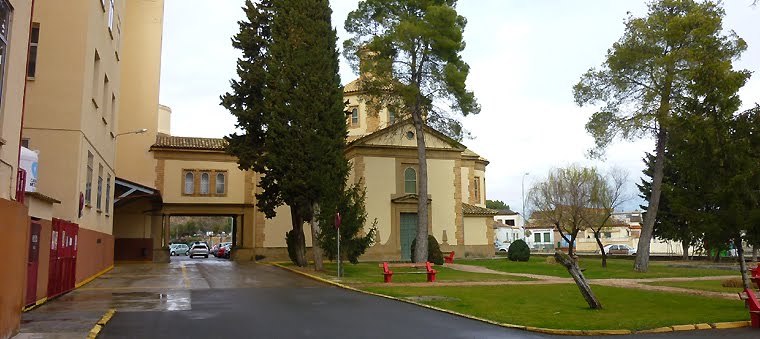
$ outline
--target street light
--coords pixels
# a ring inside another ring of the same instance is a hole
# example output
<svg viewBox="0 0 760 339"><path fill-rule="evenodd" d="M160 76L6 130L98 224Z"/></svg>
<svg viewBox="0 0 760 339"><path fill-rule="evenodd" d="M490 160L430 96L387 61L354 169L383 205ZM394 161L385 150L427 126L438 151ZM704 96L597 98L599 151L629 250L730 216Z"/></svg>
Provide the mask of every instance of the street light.
<svg viewBox="0 0 760 339"><path fill-rule="evenodd" d="M529 175L528 171L527 173L526 171L522 177L522 181L521 185L522 189L522 215L521 215L523 219L523 230L525 226L525 204L524 185L524 181L525 177Z"/></svg>
<svg viewBox="0 0 760 339"><path fill-rule="evenodd" d="M114 137L115 138L122 135L129 134L140 134L144 133L148 131L148 129L144 128L142 128L137 130L128 132L124 132L116 134Z"/></svg>

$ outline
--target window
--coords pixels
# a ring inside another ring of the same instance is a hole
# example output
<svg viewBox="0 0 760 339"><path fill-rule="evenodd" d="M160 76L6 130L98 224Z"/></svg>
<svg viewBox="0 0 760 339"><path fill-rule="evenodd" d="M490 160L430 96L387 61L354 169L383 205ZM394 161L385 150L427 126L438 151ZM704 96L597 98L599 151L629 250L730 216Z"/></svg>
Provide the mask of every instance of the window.
<svg viewBox="0 0 760 339"><path fill-rule="evenodd" d="M225 177L224 173L217 173L216 176L215 191L217 195L221 195L225 193Z"/></svg>
<svg viewBox="0 0 760 339"><path fill-rule="evenodd" d="M208 195L209 193L209 173L205 172L201 174L200 183L200 194L204 195Z"/></svg>
<svg viewBox="0 0 760 339"><path fill-rule="evenodd" d="M114 8L115 8L114 4L114 0L109 0L110 4L109 6L108 23L109 32L113 30L114 14Z"/></svg>
<svg viewBox="0 0 760 339"><path fill-rule="evenodd" d="M11 21L11 15L12 11L11 7L6 0L0 0L0 104L2 103L3 93L2 91L3 87L3 83L6 61L5 57L8 52L9 32Z"/></svg>
<svg viewBox="0 0 760 339"><path fill-rule="evenodd" d="M537 243L541 243L541 233L534 233L534 242Z"/></svg>
<svg viewBox="0 0 760 339"><path fill-rule="evenodd" d="M98 88L100 77L100 58L96 49L95 52L93 65L93 69L92 92L92 100L97 109L98 104L96 100L99 88Z"/></svg>
<svg viewBox="0 0 760 339"><path fill-rule="evenodd" d="M99 211L100 210L102 205L101 203L102 199L103 179L103 168L102 164L99 164L97 187L96 207Z"/></svg>
<svg viewBox="0 0 760 339"><path fill-rule="evenodd" d="M505 220L505 224L511 226L515 226L515 220Z"/></svg>
<svg viewBox="0 0 760 339"><path fill-rule="evenodd" d="M389 107L388 110L388 123L390 124L394 123L396 119L396 115L395 108Z"/></svg>
<svg viewBox="0 0 760 339"><path fill-rule="evenodd" d="M359 118L358 109L357 107L353 107L351 111L351 125L352 127L356 127L359 126Z"/></svg>
<svg viewBox="0 0 760 339"><path fill-rule="evenodd" d="M479 177L475 177L474 180L474 189L475 201L476 203L480 203L481 202L480 191L480 179Z"/></svg>
<svg viewBox="0 0 760 339"><path fill-rule="evenodd" d="M611 238L612 236L611 237L611 232L603 232L603 237L606 238Z"/></svg>
<svg viewBox="0 0 760 339"><path fill-rule="evenodd" d="M27 148L29 148L29 144L30 140L29 138L23 138L21 142L21 146Z"/></svg>
<svg viewBox="0 0 760 339"><path fill-rule="evenodd" d="M39 40L39 23L33 23L31 30L29 46L29 55L27 69L27 77L31 79L35 79L36 70L36 66L37 52Z"/></svg>
<svg viewBox="0 0 760 339"><path fill-rule="evenodd" d="M94 157L92 153L88 151L87 168L86 178L85 197L85 203L89 206L91 203L92 180L93 176L93 167Z"/></svg>
<svg viewBox="0 0 760 339"><path fill-rule="evenodd" d="M116 99L115 94L112 93L111 96L110 114L109 118L112 123L111 130L112 131L113 131L114 125L115 112L117 107L116 104Z"/></svg>
<svg viewBox="0 0 760 339"><path fill-rule="evenodd" d="M544 243L551 243L551 240L550 235L552 235L548 232L545 232L544 235Z"/></svg>
<svg viewBox="0 0 760 339"><path fill-rule="evenodd" d="M105 209L106 213L110 213L110 204L111 198L110 200L111 188L111 173L107 175L106 185L106 189L105 193L106 197Z"/></svg>
<svg viewBox="0 0 760 339"><path fill-rule="evenodd" d="M189 172L188 171L185 175L184 182L184 194L190 195L194 193L194 177L193 173Z"/></svg>
<svg viewBox="0 0 760 339"><path fill-rule="evenodd" d="M416 193L416 187L417 189L416 180L416 171L412 168L407 168L404 172L404 192L407 193Z"/></svg>
<svg viewBox="0 0 760 339"><path fill-rule="evenodd" d="M102 107L101 113L104 118L108 116L110 100L109 95L110 97L109 79L107 75L104 75L103 82L103 99L101 103Z"/></svg>

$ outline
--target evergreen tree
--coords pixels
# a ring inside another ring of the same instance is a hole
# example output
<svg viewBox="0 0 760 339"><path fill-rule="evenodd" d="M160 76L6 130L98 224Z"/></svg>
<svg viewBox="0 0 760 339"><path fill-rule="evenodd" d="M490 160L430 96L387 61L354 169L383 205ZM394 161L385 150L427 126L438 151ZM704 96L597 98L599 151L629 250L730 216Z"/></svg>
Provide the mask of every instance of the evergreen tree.
<svg viewBox="0 0 760 339"><path fill-rule="evenodd" d="M261 174L258 185L257 206L268 218L274 217L276 208L284 204L290 206L292 226L292 245L296 265L306 266L303 223L313 220L316 206L327 197L338 195L343 188L348 171L348 164L343 154L347 134L342 91L338 70L337 35L331 24L331 10L327 0L262 0L255 2L248 0L244 8L248 19L240 22L240 31L233 39L233 46L244 53L238 61L238 80L232 80L232 91L222 96L222 103L238 120L237 127L243 130L242 134L234 133L227 137L230 153L238 157L240 169L252 169Z"/></svg>
<svg viewBox="0 0 760 339"><path fill-rule="evenodd" d="M324 226L319 235L319 243L329 259L337 259L337 231L335 227L335 212L339 212L341 217L340 232L340 252L342 260L347 260L354 264L358 263L358 258L374 243L377 232L376 226L377 220L375 220L368 232L364 233L364 228L367 218L365 203L366 194L359 184L354 184L338 196L338 201L326 201L320 215L320 224Z"/></svg>
<svg viewBox="0 0 760 339"><path fill-rule="evenodd" d="M456 0L361 0L356 10L350 12L345 22L346 31L355 36L344 42L344 55L361 74L361 85L369 103L396 106L398 115L411 115L415 129L419 166L416 252L413 258L414 262L424 262L428 252L428 190L426 152L424 134L424 125L428 124L460 141L464 133L460 123L449 112L466 115L478 113L480 109L472 92L467 90L465 83L470 68L459 56L465 46L462 34L467 20L456 12ZM440 104L448 105L449 109L440 109Z"/></svg>
<svg viewBox="0 0 760 339"><path fill-rule="evenodd" d="M510 206L500 200L488 200L487 198L486 203L486 208L498 210L509 210Z"/></svg>
<svg viewBox="0 0 760 339"><path fill-rule="evenodd" d="M587 131L595 138L596 148L591 151L591 156L600 156L605 147L617 137L631 139L643 136L653 136L656 141L653 167L651 192L634 265L635 270L644 272L648 270L650 244L659 207L665 159L665 150L674 116L692 114L692 101L701 99L707 88L713 95L734 96L736 88L732 86L714 86L716 78L727 77L749 77L748 72L737 72L732 69L732 60L737 58L746 48L746 43L732 31L725 35L722 25L724 10L712 0L698 3L693 0L655 0L650 3L647 16L643 18L628 17L623 37L610 48L601 70L589 70L573 88L575 100L579 105L602 104L600 111L593 114L586 126Z"/></svg>

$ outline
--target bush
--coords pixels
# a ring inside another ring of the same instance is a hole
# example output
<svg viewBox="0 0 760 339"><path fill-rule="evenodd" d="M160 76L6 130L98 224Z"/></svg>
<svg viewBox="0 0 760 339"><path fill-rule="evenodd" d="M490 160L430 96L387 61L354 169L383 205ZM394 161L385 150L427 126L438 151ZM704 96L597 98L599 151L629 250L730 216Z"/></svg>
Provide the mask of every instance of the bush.
<svg viewBox="0 0 760 339"><path fill-rule="evenodd" d="M297 264L296 249L296 241L293 230L291 230L286 232L286 239L287 249L289 257L294 264Z"/></svg>
<svg viewBox="0 0 760 339"><path fill-rule="evenodd" d="M441 251L438 243L434 236L430 235L428 237L428 261L437 265L443 265L444 263L443 255ZM411 246L411 257L414 261L414 255L416 244L416 239L414 239Z"/></svg>
<svg viewBox="0 0 760 339"><path fill-rule="evenodd" d="M507 256L510 261L520 261L527 262L530 257L530 247L526 244L524 240L515 240L510 246L508 250Z"/></svg>

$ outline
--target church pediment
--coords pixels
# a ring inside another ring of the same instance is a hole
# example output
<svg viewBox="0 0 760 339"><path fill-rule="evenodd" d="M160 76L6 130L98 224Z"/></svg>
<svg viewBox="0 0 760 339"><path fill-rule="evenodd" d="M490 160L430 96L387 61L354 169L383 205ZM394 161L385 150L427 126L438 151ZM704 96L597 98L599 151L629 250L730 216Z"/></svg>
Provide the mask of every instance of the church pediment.
<svg viewBox="0 0 760 339"><path fill-rule="evenodd" d="M353 140L349 143L349 147L356 146L406 147L417 147L416 132L411 119L407 119L362 137ZM448 137L432 128L425 126L425 142L428 149L454 150L462 152L467 149L465 146L455 140Z"/></svg>

